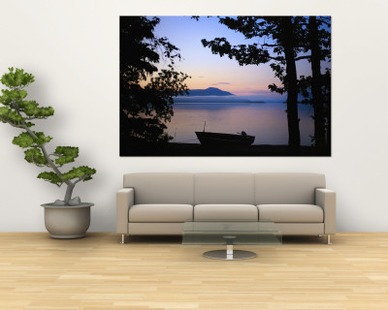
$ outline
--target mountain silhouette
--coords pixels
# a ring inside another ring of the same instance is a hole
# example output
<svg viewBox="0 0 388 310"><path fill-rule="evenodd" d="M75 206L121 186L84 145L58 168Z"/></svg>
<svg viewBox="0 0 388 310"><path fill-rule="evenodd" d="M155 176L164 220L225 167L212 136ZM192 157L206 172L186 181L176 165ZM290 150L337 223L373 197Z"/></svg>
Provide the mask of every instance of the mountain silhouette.
<svg viewBox="0 0 388 310"><path fill-rule="evenodd" d="M189 92L188 96L233 96L235 95L229 92L225 91L224 91L218 88L212 87L210 87L206 89L190 89Z"/></svg>

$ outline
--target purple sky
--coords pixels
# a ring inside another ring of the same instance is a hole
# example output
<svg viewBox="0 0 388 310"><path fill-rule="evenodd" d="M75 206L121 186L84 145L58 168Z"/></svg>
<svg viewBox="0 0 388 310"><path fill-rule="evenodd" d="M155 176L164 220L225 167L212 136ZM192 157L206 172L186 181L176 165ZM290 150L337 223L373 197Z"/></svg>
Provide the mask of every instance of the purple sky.
<svg viewBox="0 0 388 310"><path fill-rule="evenodd" d="M260 95L267 94L268 90L268 85L273 83L280 84L278 79L274 78L274 73L268 64L241 66L234 60L230 59L226 56L222 57L212 54L210 48L204 48L200 39L212 40L216 37L226 37L231 44L263 43L264 38L245 39L243 35L239 33L229 29L224 25L218 23L218 18L214 17L210 18L202 17L197 21L188 16L160 16L160 22L155 29L155 35L160 37L165 35L169 41L180 49L183 60L176 65L177 70L184 72L191 76L187 83L190 89L201 89L209 87L216 87L232 93L236 95ZM303 75L310 74L310 64L306 61L298 61L298 76Z"/></svg>

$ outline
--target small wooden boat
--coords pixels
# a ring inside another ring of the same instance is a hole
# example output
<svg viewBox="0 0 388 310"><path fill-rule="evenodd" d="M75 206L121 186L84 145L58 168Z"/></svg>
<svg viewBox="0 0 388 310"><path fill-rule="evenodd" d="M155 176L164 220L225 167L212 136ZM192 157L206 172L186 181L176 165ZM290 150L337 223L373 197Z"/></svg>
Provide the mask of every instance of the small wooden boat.
<svg viewBox="0 0 388 310"><path fill-rule="evenodd" d="M255 136L247 135L244 131L240 134L234 134L220 133L208 132L202 131L204 132L195 132L201 144L205 146L250 146L254 142Z"/></svg>

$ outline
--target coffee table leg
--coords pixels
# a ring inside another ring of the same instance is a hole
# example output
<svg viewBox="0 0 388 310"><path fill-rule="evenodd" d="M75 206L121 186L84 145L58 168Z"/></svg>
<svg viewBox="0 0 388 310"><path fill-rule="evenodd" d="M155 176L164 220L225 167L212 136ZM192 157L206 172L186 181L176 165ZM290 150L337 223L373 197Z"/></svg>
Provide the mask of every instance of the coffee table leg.
<svg viewBox="0 0 388 310"><path fill-rule="evenodd" d="M226 241L226 250L218 250L208 251L202 254L206 257L211 259L230 260L241 260L248 259L256 257L256 255L254 252L238 250L234 250L233 245L234 247L234 240L238 237L234 236L223 236L223 237Z"/></svg>
<svg viewBox="0 0 388 310"><path fill-rule="evenodd" d="M237 250L230 251L228 254L228 250L211 250L213 251L208 251L204 253L203 252L203 256L210 259L221 260L232 260L230 261L238 260L242 260L255 258L257 255L253 252L249 251Z"/></svg>
<svg viewBox="0 0 388 310"><path fill-rule="evenodd" d="M233 260L233 244L227 244L226 257L227 260Z"/></svg>

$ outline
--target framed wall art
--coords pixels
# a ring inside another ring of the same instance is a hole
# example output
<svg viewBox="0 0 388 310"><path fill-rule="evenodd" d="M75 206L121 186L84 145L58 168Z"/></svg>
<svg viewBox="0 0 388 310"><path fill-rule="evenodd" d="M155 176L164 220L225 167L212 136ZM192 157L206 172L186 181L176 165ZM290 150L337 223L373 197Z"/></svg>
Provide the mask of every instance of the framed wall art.
<svg viewBox="0 0 388 310"><path fill-rule="evenodd" d="M120 156L331 156L331 16L120 16Z"/></svg>

